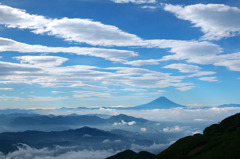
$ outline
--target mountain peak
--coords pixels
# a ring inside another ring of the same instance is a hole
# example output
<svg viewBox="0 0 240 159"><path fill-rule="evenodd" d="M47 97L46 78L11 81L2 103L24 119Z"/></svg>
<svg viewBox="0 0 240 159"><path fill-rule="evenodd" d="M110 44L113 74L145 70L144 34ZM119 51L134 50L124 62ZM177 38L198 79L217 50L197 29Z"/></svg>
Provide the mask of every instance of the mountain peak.
<svg viewBox="0 0 240 159"><path fill-rule="evenodd" d="M154 100L161 101L171 101L169 99L164 96L161 96L158 98Z"/></svg>
<svg viewBox="0 0 240 159"><path fill-rule="evenodd" d="M184 107L184 106L173 102L167 98L163 96L160 97L148 103L134 107L131 108L134 109L167 109L179 107Z"/></svg>

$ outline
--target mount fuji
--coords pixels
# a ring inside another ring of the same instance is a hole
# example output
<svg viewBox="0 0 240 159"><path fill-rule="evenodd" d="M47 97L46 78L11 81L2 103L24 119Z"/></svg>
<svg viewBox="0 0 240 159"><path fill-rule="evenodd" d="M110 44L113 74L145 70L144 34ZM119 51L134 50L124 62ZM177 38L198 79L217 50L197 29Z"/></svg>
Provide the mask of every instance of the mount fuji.
<svg viewBox="0 0 240 159"><path fill-rule="evenodd" d="M163 96L160 97L148 103L142 105L126 108L125 109L139 110L143 110L158 109L168 109L180 107L182 108L186 108L187 107L176 103L175 103L172 101Z"/></svg>

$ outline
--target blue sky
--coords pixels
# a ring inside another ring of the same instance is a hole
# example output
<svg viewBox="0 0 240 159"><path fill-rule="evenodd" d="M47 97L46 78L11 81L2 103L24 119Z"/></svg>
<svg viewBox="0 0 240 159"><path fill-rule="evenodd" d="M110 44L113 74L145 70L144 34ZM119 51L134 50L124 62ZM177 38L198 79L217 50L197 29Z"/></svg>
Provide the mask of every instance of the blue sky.
<svg viewBox="0 0 240 159"><path fill-rule="evenodd" d="M185 105L208 105L212 106L231 103L240 103L239 93L240 87L240 49L239 45L240 21L240 2L233 0L224 1L208 0L181 1L177 0L55 0L48 1L44 0L2 0L0 7L0 100L1 108L50 108L88 106L115 106L119 105L132 106L148 102L160 96L164 96L178 103Z"/></svg>

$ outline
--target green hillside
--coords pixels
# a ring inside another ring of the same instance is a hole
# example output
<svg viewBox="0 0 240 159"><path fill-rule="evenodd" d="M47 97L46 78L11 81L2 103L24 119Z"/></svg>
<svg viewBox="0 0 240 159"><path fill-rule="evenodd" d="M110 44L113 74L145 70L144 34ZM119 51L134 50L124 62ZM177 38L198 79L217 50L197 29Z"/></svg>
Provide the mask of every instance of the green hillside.
<svg viewBox="0 0 240 159"><path fill-rule="evenodd" d="M167 149L156 156L152 159L240 159L240 113L239 113L225 119L218 124L214 124L208 127L204 130L203 134L197 134L193 136L189 136L181 139L172 145Z"/></svg>

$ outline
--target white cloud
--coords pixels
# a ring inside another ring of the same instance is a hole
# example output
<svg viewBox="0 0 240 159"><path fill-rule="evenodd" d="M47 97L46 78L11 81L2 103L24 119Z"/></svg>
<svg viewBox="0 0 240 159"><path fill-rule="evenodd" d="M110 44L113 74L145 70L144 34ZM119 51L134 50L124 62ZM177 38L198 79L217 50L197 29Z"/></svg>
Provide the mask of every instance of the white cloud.
<svg viewBox="0 0 240 159"><path fill-rule="evenodd" d="M51 91L51 93L56 94L63 93L65 92L59 91Z"/></svg>
<svg viewBox="0 0 240 159"><path fill-rule="evenodd" d="M116 3L133 3L137 4L150 3L156 3L156 0L110 0Z"/></svg>
<svg viewBox="0 0 240 159"><path fill-rule="evenodd" d="M138 43L142 41L140 38L135 35L127 33L112 25L107 25L88 19L73 18L73 19L68 18L56 19L47 18L43 16L35 15L27 13L23 10L18 9L3 5L0 5L0 24L6 25L8 27L14 28L29 29L33 31L34 33L39 34L47 33L49 35L53 35L64 39L70 41L74 41L82 43L87 43L93 45L99 45L110 46L114 45L121 46L127 46L132 44Z"/></svg>
<svg viewBox="0 0 240 159"><path fill-rule="evenodd" d="M134 121L129 122L125 122L123 119L122 121L118 123L116 121L113 125L113 126L117 126L121 125L119 126L124 125L122 126L127 125L131 126L136 124L136 122Z"/></svg>
<svg viewBox="0 0 240 159"><path fill-rule="evenodd" d="M154 143L152 145L146 146L145 146L134 144L131 145L131 150L138 152L143 151L147 151L152 153L157 154L171 145L176 141L171 141L168 143L162 143L158 144Z"/></svg>
<svg viewBox="0 0 240 159"><path fill-rule="evenodd" d="M148 5L150 6L146 5L144 6L143 6L140 8L147 9L156 9L158 7L156 6L152 6Z"/></svg>
<svg viewBox="0 0 240 159"><path fill-rule="evenodd" d="M169 127L163 128L163 130L162 131L166 133L172 133L181 132L185 130L185 127L175 126L173 127Z"/></svg>
<svg viewBox="0 0 240 159"><path fill-rule="evenodd" d="M50 35L54 35L58 37L64 38L66 40L70 41L74 41L82 43L87 43L92 45L113 46L111 45L120 46L124 46L135 45L136 43L140 43L142 42L141 38L140 38L133 34L127 33L114 26L110 25L102 24L101 22L97 22L89 19L82 19L76 18L74 19L65 18L61 19L55 19L51 21L52 22L48 24L46 28L38 32L44 33L48 33Z"/></svg>
<svg viewBox="0 0 240 159"><path fill-rule="evenodd" d="M135 121L131 121L131 122L126 123L131 126L131 125L135 125L137 123Z"/></svg>
<svg viewBox="0 0 240 159"><path fill-rule="evenodd" d="M148 130L145 128L140 128L141 133L142 132L146 132Z"/></svg>
<svg viewBox="0 0 240 159"><path fill-rule="evenodd" d="M126 64L134 66L150 65L158 65L160 61L164 61L161 59L150 59L146 60L141 60L127 61L123 63Z"/></svg>
<svg viewBox="0 0 240 159"><path fill-rule="evenodd" d="M240 52L239 54L238 52L239 56L238 58L237 56L235 60L232 56L233 59L225 59L225 60L223 59L220 61L214 64L217 66L224 66L228 68L229 70L234 71L240 71Z"/></svg>
<svg viewBox="0 0 240 159"><path fill-rule="evenodd" d="M111 141L108 139L106 139L101 142L103 143L106 144L104 143L109 143Z"/></svg>
<svg viewBox="0 0 240 159"><path fill-rule="evenodd" d="M9 39L0 37L0 50L1 52L8 51L16 51L22 53L71 53L79 55L91 56L100 57L108 60L115 61L119 61L117 62L123 61L127 58L137 56L137 53L132 52L134 51L122 50L110 49L96 48L76 47L51 47L39 45L31 45L19 42ZM36 61L36 57L33 57L27 56L23 59L21 59L22 61L29 62L38 62L40 61ZM67 60L67 59L62 58L57 61L54 62L58 62L58 64ZM41 60L39 56L38 60ZM41 62L43 62L43 59L42 60ZM41 57L41 58L45 58L43 57Z"/></svg>
<svg viewBox="0 0 240 159"><path fill-rule="evenodd" d="M123 84L129 85L134 87L149 88L165 88L171 86L180 87L178 86L190 85L182 83L182 79L186 78L183 76L171 76L171 74L148 70L148 69L139 68L119 67L111 67L106 69L117 70L116 73L118 73L120 75L127 75L131 77L127 78L117 78L119 79L114 82L118 82L116 84L120 82Z"/></svg>
<svg viewBox="0 0 240 159"><path fill-rule="evenodd" d="M17 84L21 83L26 84L38 84L44 87L72 87L86 89L89 91L75 91L73 96L77 98L96 97L112 97L111 92L115 91L109 88L109 86L121 86L120 90L126 86L125 88L132 87L136 89L148 88L164 88L172 86L177 87L182 87L187 86L192 84L181 82L186 77L182 76L173 76L168 73L164 73L141 68L120 67L116 67L102 68L93 66L83 65L62 66L58 66L58 64L55 64L55 58L53 58L53 64L51 64L47 67L43 67L37 64L21 63L0 62L1 69L0 80L0 84ZM56 57L57 59L61 59L61 57ZM101 92L95 91L97 90L101 90Z"/></svg>
<svg viewBox="0 0 240 159"><path fill-rule="evenodd" d="M186 64L179 63L177 64L170 64L166 66L162 67L164 68L173 69L177 69L181 72L186 73L198 72L201 68L198 66Z"/></svg>
<svg viewBox="0 0 240 159"><path fill-rule="evenodd" d="M15 89L12 88L0 88L0 91L11 91Z"/></svg>
<svg viewBox="0 0 240 159"><path fill-rule="evenodd" d="M174 55L169 55L163 56L163 58L159 61L180 60L184 60L189 63L192 63L204 65L208 65L210 64L216 66L224 66L228 68L229 70L234 71L240 71L240 54L239 52L235 53L224 53L223 55L223 49L219 46L215 44L205 41L200 42L198 41L188 41L168 40L148 40L147 42L149 43L149 47L167 48L171 49L168 51Z"/></svg>
<svg viewBox="0 0 240 159"><path fill-rule="evenodd" d="M208 60L208 57L212 57L217 55L218 54L222 53L222 48L215 44L205 41L201 42L197 41L191 41L171 40L149 40L145 42L147 42L149 43L149 47L154 47L166 49L170 49L169 52L174 54L172 55L168 55L163 57L163 60L186 60L187 62L205 64L212 64L212 60L214 59L210 59L211 61ZM203 59L205 60L200 60Z"/></svg>
<svg viewBox="0 0 240 159"><path fill-rule="evenodd" d="M204 119L196 118L198 119L194 119L194 121L201 122L208 122L210 120Z"/></svg>
<svg viewBox="0 0 240 159"><path fill-rule="evenodd" d="M165 68L173 69L177 69L181 72L186 73L194 73L194 74L187 76L190 77L200 77L199 80L213 82L219 81L217 79L217 77L201 77L199 76L203 76L216 74L216 72L208 71L200 71L201 67L193 65L186 64L182 64L178 63L180 64L170 64L166 66L162 67ZM193 88L193 86L189 85L191 86L185 86L177 88L177 89L182 91L186 91Z"/></svg>
<svg viewBox="0 0 240 159"><path fill-rule="evenodd" d="M189 85L191 86L184 86L176 88L177 89L184 92L185 91L191 90L191 89L195 87L193 86Z"/></svg>
<svg viewBox="0 0 240 159"><path fill-rule="evenodd" d="M20 101L25 100L23 98L19 97L11 96L7 96L3 95L1 96L0 97L0 101Z"/></svg>
<svg viewBox="0 0 240 159"><path fill-rule="evenodd" d="M213 40L218 40L225 37L229 37L239 35L240 31L240 18L239 20L240 13L240 9L236 7L232 7L222 4L199 4L184 6L167 4L164 7L165 10L173 13L180 19L187 20L194 24L194 27L200 27L202 32L205 34L202 38L202 39Z"/></svg>
<svg viewBox="0 0 240 159"><path fill-rule="evenodd" d="M61 57L55 56L16 56L18 57L13 57L18 60L22 63L30 64L39 66L44 67L49 67L61 65L63 63L69 59Z"/></svg>
<svg viewBox="0 0 240 159"><path fill-rule="evenodd" d="M74 91L74 93L73 97L76 98L87 98L94 97L98 98L107 97L111 97L111 94L110 93L102 92L88 91Z"/></svg>
<svg viewBox="0 0 240 159"><path fill-rule="evenodd" d="M45 97L37 96L33 96L31 97L27 100L35 102L50 101L55 101L66 100L69 98L67 97Z"/></svg>
<svg viewBox="0 0 240 159"><path fill-rule="evenodd" d="M175 60L185 60L190 63L203 64L201 65L210 64L217 66L224 66L234 71L239 69L238 63L240 59L239 53L220 55L222 52L222 48L215 44L205 41L200 42L198 41L164 40L144 40L136 35L125 32L114 26L110 25L106 25L92 20L75 18L75 19L66 18L58 19L52 19L41 16L29 14L22 10L2 5L0 5L0 11L4 16L0 15L0 19L2 18L1 24L5 25L8 27L22 28L29 29L38 34L41 33L45 33L59 37L72 41L91 44L92 45L115 46L140 46L150 48L156 47L154 48L171 49L168 51L174 55L166 55L161 59L126 61L127 58L138 55L132 51L111 49L91 48L87 48L71 47L67 48L61 47L49 47L38 45L30 45L3 38L0 39L0 51L4 51L33 52L37 52L56 53L60 52L67 53L72 53L80 55L85 55L99 57L109 60L137 66L148 64L153 65L159 64L160 61ZM210 10L209 8L213 8L214 13L218 10L222 15L222 13L226 7L226 13L238 13L239 9L222 5L199 5L183 6L165 5L165 10L174 11L183 10L183 12L189 8L190 13L196 8L196 12L203 13L197 9L203 7L203 9ZM230 25L233 23L222 22ZM220 9L215 9L219 6L220 6ZM231 58L232 55L235 59ZM194 14L188 14L193 16Z"/></svg>
<svg viewBox="0 0 240 159"><path fill-rule="evenodd" d="M36 149L31 147L27 145L22 145L21 147L19 146L17 151L11 152L5 155L0 153L0 158L13 159L41 159L67 159L80 159L78 158L87 159L101 159L106 158L113 155L117 153L116 151L110 150L83 150L79 151L75 150L71 150L71 148L65 147L61 147L57 146L53 149L44 148L40 149Z"/></svg>
<svg viewBox="0 0 240 159"><path fill-rule="evenodd" d="M198 78L199 80L211 82L217 82L217 80L218 82L217 77L213 76L211 77L202 77Z"/></svg>
<svg viewBox="0 0 240 159"><path fill-rule="evenodd" d="M113 115L124 114L138 118L144 118L148 120L161 122L164 121L169 122L188 123L192 123L199 122L193 119L205 119L206 121L205 123L207 127L208 125L216 123L222 120L227 117L237 113L240 112L240 107L223 107L225 108L211 107L207 108L195 107L192 109L188 107L184 108L163 109L143 110L119 110L113 108L113 107L108 109L104 108L94 109L95 110L89 109L71 110L67 111L51 110L41 110L43 111L37 110L35 111L36 113L47 114L65 115L75 113L82 115L93 114L102 114ZM205 104L201 106L207 105L209 104Z"/></svg>
<svg viewBox="0 0 240 159"><path fill-rule="evenodd" d="M43 16L35 15L31 15L27 13L23 10L18 9L3 5L0 4L0 24L7 25L7 27L13 27L11 28L17 27L22 29L26 28L33 29L40 29L46 26L51 20L48 19Z"/></svg>
<svg viewBox="0 0 240 159"><path fill-rule="evenodd" d="M189 77L197 77L211 75L216 74L216 72L210 71L201 71L197 72L193 74L188 76Z"/></svg>

